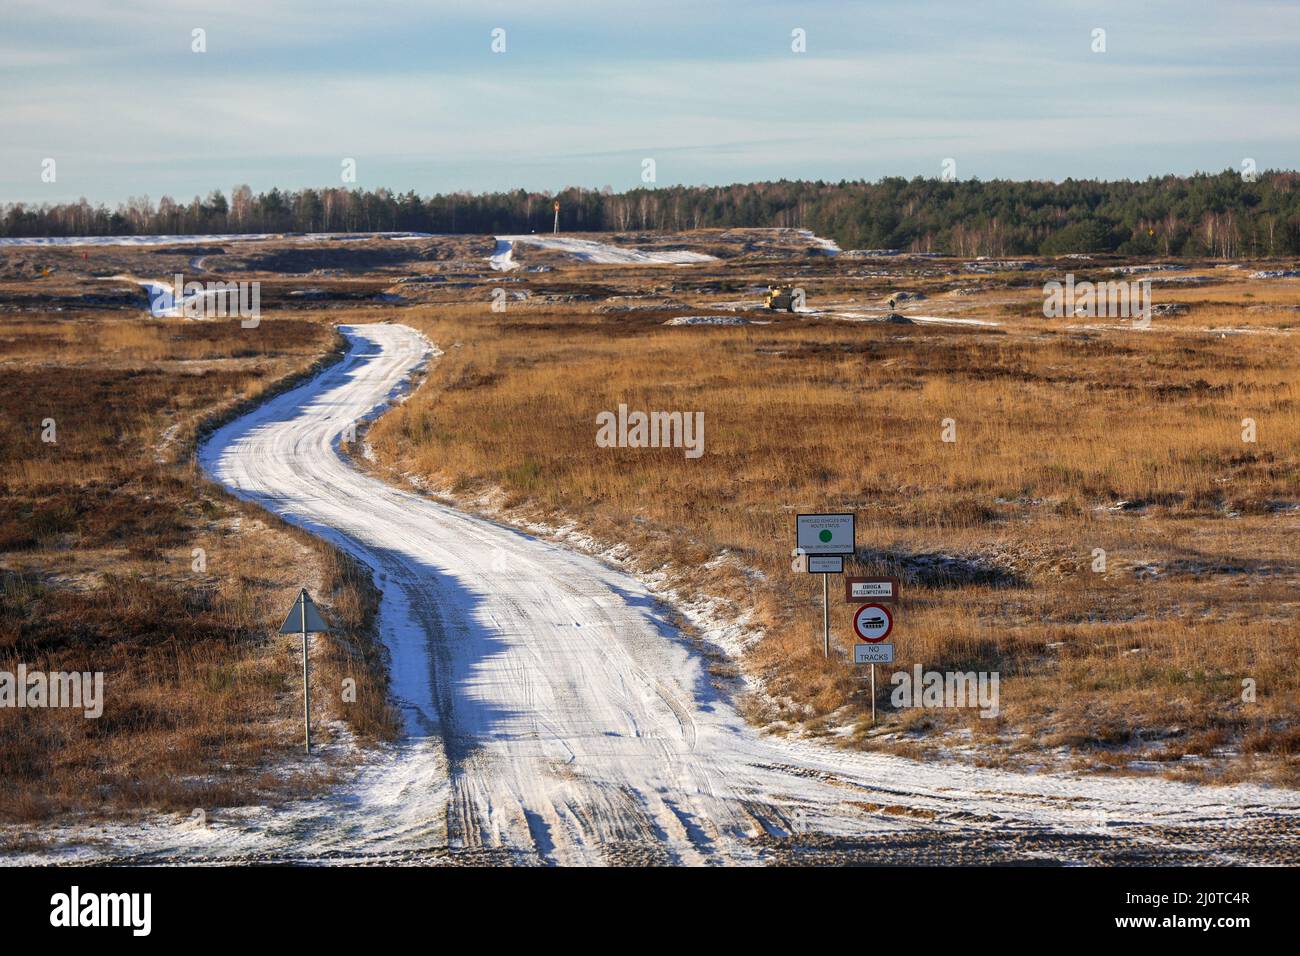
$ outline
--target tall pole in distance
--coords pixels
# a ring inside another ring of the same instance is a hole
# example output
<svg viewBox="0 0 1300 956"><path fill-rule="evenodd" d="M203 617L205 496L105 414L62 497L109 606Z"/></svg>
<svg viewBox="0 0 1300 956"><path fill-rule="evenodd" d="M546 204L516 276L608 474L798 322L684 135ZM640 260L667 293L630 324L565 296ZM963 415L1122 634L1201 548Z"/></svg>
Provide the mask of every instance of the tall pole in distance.
<svg viewBox="0 0 1300 956"><path fill-rule="evenodd" d="M304 716L305 752L309 755L311 751L310 718L309 669L308 643L306 615L306 591L302 590L299 599L303 661Z"/></svg>
<svg viewBox="0 0 1300 956"><path fill-rule="evenodd" d="M823 615L824 637L824 656L829 659L829 611L828 588L828 574L823 573Z"/></svg>
<svg viewBox="0 0 1300 956"><path fill-rule="evenodd" d="M558 234L558 222L560 207L559 201L558 200L553 203L554 216L553 234Z"/></svg>

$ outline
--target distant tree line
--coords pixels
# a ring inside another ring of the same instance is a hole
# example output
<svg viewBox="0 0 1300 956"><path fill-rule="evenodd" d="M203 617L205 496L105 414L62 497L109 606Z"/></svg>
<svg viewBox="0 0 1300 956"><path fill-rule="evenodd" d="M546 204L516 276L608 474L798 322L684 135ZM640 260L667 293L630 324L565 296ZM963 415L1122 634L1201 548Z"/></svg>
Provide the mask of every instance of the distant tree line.
<svg viewBox="0 0 1300 956"><path fill-rule="evenodd" d="M20 203L0 205L0 235L7 237L246 233L411 231L474 234L544 232L552 229L553 201L559 200L562 231L669 231L713 227L801 227L835 239L842 248L891 248L967 256L1106 252L1217 257L1300 255L1300 172L1261 172L1250 181L1232 170L1217 174L1173 175L1139 181L1066 180L1060 183L886 178L876 182L779 181L712 187L671 186L623 191L570 188L555 194L542 192L453 193L422 197L413 192L332 188L255 193L246 185L235 186L228 198L219 190L184 204L164 195L156 205L147 197L134 197L114 209L85 202L33 206Z"/></svg>

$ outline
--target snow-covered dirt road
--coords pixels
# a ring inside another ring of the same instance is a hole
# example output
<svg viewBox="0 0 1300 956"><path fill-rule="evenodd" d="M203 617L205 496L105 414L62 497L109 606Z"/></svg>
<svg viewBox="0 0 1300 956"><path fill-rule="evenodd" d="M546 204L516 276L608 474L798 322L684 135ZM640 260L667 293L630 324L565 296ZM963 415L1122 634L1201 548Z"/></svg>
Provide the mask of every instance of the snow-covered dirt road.
<svg viewBox="0 0 1300 956"><path fill-rule="evenodd" d="M105 281L125 281L141 287L147 296L149 310L152 318L181 317L191 310L199 316L235 314L240 304L239 290L231 292L217 292L206 289L188 294L182 293L179 303L176 297L176 285L163 280L142 279L131 275L117 275L105 277ZM201 258L191 260L191 266L202 272L201 266L195 266L195 262L201 263ZM221 302L221 313L214 311Z"/></svg>
<svg viewBox="0 0 1300 956"><path fill-rule="evenodd" d="M284 807L213 813L204 828L164 824L96 829L95 844L62 851L66 860L419 861L746 863L791 860L909 862L1051 859L1069 862L1245 862L1296 858L1300 794L1258 787L1204 788L1147 778L1017 774L858 753L819 744L764 737L745 723L639 580L595 560L384 483L355 469L336 449L348 425L381 410L432 352L425 339L405 326L376 324L344 328L352 347L344 361L214 433L199 452L204 470L231 490L341 545L371 568L383 593L379 627L392 654L393 688L405 716L406 738L363 768L355 780L325 797Z"/></svg>
<svg viewBox="0 0 1300 956"><path fill-rule="evenodd" d="M494 270L511 271L520 265L513 257L515 243L531 245L547 251L563 253L580 262L599 264L643 265L682 264L716 261L715 256L687 250L644 250L577 238L540 235L495 236L496 246L488 261Z"/></svg>

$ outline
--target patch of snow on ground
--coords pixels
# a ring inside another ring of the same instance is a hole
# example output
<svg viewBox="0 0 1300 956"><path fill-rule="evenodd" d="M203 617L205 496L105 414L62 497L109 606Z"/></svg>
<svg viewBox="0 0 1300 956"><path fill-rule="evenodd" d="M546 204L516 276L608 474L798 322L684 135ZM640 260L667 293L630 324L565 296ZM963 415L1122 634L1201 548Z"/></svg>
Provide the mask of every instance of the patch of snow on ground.
<svg viewBox="0 0 1300 956"><path fill-rule="evenodd" d="M912 321L918 323L981 326L1000 326L1002 323L996 321L979 319L935 316L920 316L909 314L905 316Z"/></svg>
<svg viewBox="0 0 1300 956"><path fill-rule="evenodd" d="M810 244L820 249L827 255L839 255L843 251L833 239L818 237L811 229L800 229L796 231L811 243Z"/></svg>
<svg viewBox="0 0 1300 956"><path fill-rule="evenodd" d="M513 241L497 237L493 254L489 258L489 262L492 269L499 271L511 271L518 268L520 264L513 260Z"/></svg>
<svg viewBox="0 0 1300 956"><path fill-rule="evenodd" d="M682 326L701 325L724 326L735 326L751 324L750 320L733 315L728 316L681 316L670 319L662 324L669 326Z"/></svg>
<svg viewBox="0 0 1300 956"><path fill-rule="evenodd" d="M140 246L146 247L203 243L225 243L270 240L279 240L307 242L325 240L362 241L373 239L412 240L433 237L431 233L399 232L378 232L374 233L326 233L284 234L274 233L252 234L100 236L92 237L0 237L0 247L21 247Z"/></svg>

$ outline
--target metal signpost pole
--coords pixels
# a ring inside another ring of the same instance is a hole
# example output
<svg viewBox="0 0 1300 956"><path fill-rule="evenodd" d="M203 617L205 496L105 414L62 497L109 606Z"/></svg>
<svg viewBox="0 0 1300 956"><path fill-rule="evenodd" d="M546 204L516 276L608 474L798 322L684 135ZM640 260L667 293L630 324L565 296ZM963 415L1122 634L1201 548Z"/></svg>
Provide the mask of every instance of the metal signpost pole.
<svg viewBox="0 0 1300 956"><path fill-rule="evenodd" d="M802 570L811 573L821 573L823 578L823 645L824 657L830 657L829 597L829 574L844 574L844 556L855 554L854 514L849 513L837 514L796 514L796 545L795 554L803 559Z"/></svg>
<svg viewBox="0 0 1300 956"><path fill-rule="evenodd" d="M310 719L309 668L307 627L306 591L302 591L299 600L300 607L303 662L304 712L305 752L311 754Z"/></svg>
<svg viewBox="0 0 1300 956"><path fill-rule="evenodd" d="M854 615L854 630L864 644L856 644L852 653L856 664L868 664L870 668L871 725L876 726L876 664L895 662L894 645L885 642L892 632L894 624L893 613L884 604L873 602L862 605ZM849 578L846 584L846 596L853 597L857 585L862 585L862 593L869 593L877 587L889 586L888 596L881 595L880 600L892 602L897 596L896 582L886 579L859 579Z"/></svg>
<svg viewBox="0 0 1300 956"><path fill-rule="evenodd" d="M325 620L305 588L301 588L298 598L288 611L278 633L284 636L300 632L302 645L302 668L304 715L304 744L306 753L311 754L309 661L308 633L328 633L335 631Z"/></svg>
<svg viewBox="0 0 1300 956"><path fill-rule="evenodd" d="M824 656L829 659L829 612L828 589L828 574L823 573L823 614L824 636Z"/></svg>

